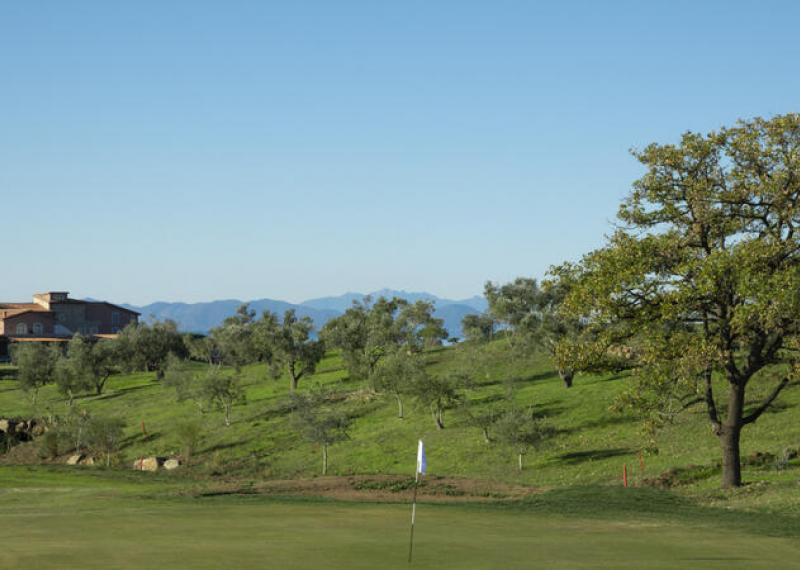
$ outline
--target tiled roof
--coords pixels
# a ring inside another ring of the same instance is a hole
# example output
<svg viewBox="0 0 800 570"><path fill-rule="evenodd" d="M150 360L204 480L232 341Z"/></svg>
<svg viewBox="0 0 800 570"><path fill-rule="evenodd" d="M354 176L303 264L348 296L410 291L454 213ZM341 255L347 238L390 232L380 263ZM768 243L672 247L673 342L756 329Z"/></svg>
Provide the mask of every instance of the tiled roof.
<svg viewBox="0 0 800 570"><path fill-rule="evenodd" d="M52 312L39 305L34 303L0 303L0 318L7 318L31 312L49 313Z"/></svg>

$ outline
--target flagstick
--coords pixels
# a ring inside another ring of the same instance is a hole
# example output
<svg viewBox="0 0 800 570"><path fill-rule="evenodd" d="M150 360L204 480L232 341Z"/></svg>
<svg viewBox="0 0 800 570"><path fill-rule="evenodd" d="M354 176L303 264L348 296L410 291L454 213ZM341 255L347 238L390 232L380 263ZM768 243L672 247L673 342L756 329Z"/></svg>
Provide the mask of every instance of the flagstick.
<svg viewBox="0 0 800 570"><path fill-rule="evenodd" d="M417 496L417 491L419 479L419 471L418 468L415 474L415 479L413 492L412 507L411 525L410 532L410 537L408 559L408 563L412 563L413 544L415 521L416 508Z"/></svg>

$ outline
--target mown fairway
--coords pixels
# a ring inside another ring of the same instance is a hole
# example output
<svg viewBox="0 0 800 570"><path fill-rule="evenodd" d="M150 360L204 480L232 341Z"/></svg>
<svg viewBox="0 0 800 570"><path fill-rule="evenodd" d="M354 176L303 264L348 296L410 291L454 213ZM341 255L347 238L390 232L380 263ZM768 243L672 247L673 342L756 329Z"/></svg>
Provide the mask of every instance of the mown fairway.
<svg viewBox="0 0 800 570"><path fill-rule="evenodd" d="M3 514L3 547L0 551L0 568L84 568L407 568L408 504L380 504L233 496L196 497L179 494L180 485L98 472L82 474L0 467L0 508ZM414 568L800 568L800 546L789 527L761 516L721 515L677 502L668 495L632 490L627 495L617 490L592 502L592 494L547 496L540 502L505 506L457 505L420 505Z"/></svg>
<svg viewBox="0 0 800 570"><path fill-rule="evenodd" d="M359 505L335 503L290 503L217 499L204 502L102 501L78 501L67 509L37 504L4 509L4 546L0 554L2 568L134 568L139 567L218 568L405 568L409 509L400 505ZM520 512L464 507L423 506L420 511L414 567L425 568L778 568L800 567L800 547L795 540L715 531L667 523L639 523L635 521L582 520Z"/></svg>

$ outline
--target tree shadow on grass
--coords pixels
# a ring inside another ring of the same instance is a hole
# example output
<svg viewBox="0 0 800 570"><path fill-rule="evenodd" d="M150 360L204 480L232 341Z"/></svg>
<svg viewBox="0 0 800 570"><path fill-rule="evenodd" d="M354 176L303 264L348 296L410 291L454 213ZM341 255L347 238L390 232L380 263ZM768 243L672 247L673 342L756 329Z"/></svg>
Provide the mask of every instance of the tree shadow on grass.
<svg viewBox="0 0 800 570"><path fill-rule="evenodd" d="M153 387L155 385L145 384L131 387L128 388L116 389L112 392L105 393L99 396L93 394L89 394L79 397L82 399L90 399L94 401L103 401L120 397L132 392Z"/></svg>
<svg viewBox="0 0 800 570"><path fill-rule="evenodd" d="M203 453L210 453L238 447L244 445L253 441L253 437L231 442L223 443L219 443L207 448L200 450Z"/></svg>
<svg viewBox="0 0 800 570"><path fill-rule="evenodd" d="M152 432L147 434L137 433L135 435L129 436L121 440L120 445L120 449L125 449L135 444L139 444L152 442L162 437L162 432Z"/></svg>
<svg viewBox="0 0 800 570"><path fill-rule="evenodd" d="M559 461L572 465L576 465L584 462L611 458L616 457L633 454L633 450L629 448L612 448L610 449L598 449L567 453L558 457Z"/></svg>

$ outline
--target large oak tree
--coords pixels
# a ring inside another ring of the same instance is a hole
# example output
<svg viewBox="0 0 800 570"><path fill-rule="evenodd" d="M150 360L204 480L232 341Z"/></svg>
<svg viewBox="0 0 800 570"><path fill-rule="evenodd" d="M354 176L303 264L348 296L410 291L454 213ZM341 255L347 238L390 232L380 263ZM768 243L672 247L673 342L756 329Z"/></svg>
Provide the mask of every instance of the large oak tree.
<svg viewBox="0 0 800 570"><path fill-rule="evenodd" d="M705 407L712 430L722 446L724 488L741 485L740 439L743 428L757 421L796 376L800 313L800 115L792 114L768 119L754 119L704 135L686 132L679 144L653 144L634 154L647 169L619 210L620 226L604 247L585 256L579 264L562 266L554 272L571 288L564 306L574 315L583 315L606 342L605 350L589 349L576 359L582 367L613 350L625 354L636 371L628 402L659 414L685 408L698 398ZM563 354L577 356L582 352L566 350Z"/></svg>

